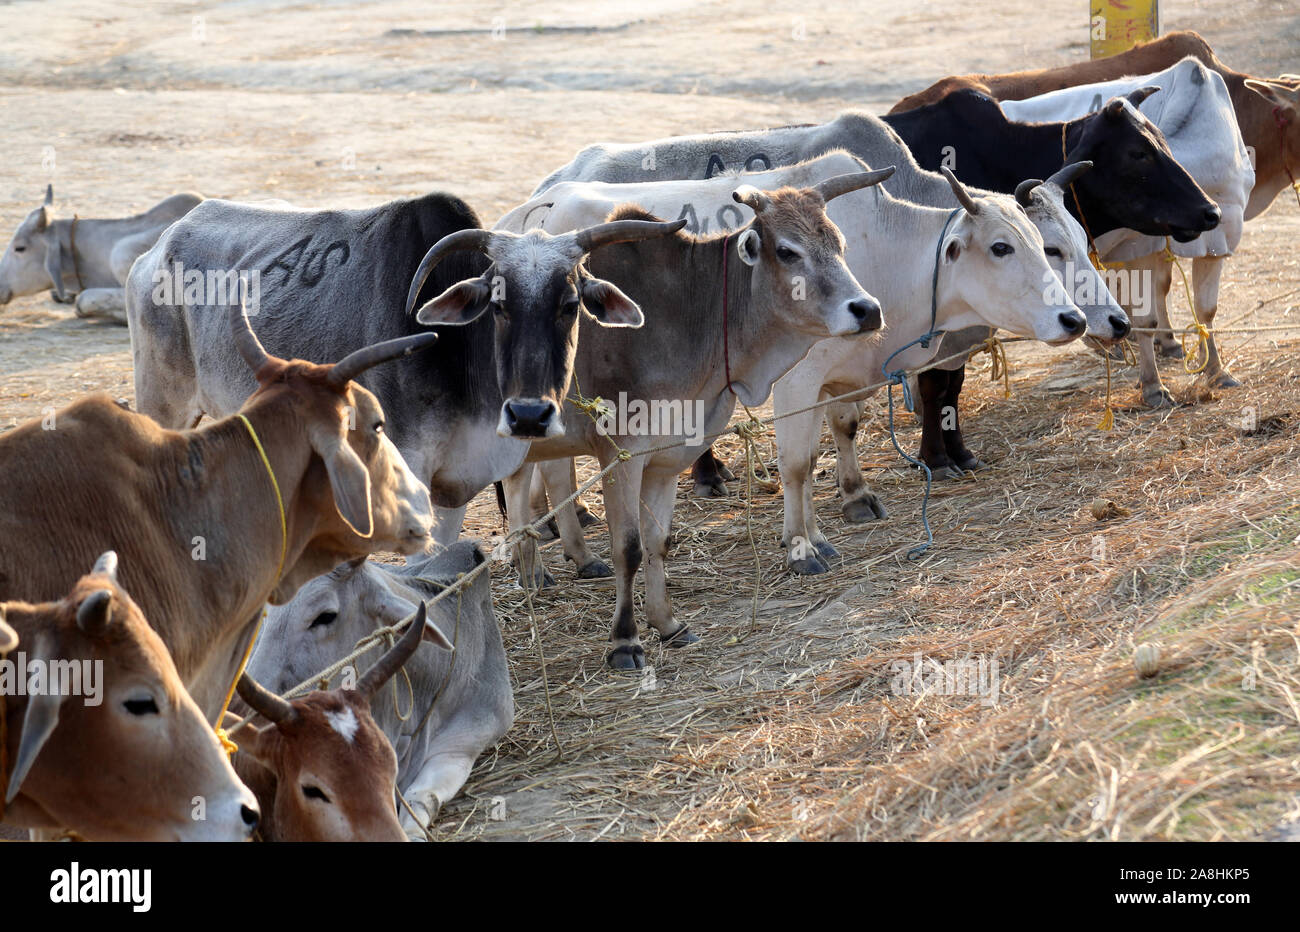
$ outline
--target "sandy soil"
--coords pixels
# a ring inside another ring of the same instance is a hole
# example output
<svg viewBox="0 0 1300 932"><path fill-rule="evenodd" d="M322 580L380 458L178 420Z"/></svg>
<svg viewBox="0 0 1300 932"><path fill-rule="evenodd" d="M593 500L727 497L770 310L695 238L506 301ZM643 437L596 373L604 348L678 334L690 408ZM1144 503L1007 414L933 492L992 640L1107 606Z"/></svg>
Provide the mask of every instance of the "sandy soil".
<svg viewBox="0 0 1300 932"><path fill-rule="evenodd" d="M647 139L669 134L822 120L851 105L882 112L897 99L947 73L1045 66L1087 57L1082 0L1043 0L1034 4L942 3L913 0L765 4L671 0L603 3L547 2L428 4L410 0L161 4L129 0L0 2L0 117L6 129L0 191L0 227L7 236L52 181L63 215L110 216L140 210L175 190L246 199L277 197L307 206L362 205L443 187L465 197L489 223L528 195L537 182L587 142ZM95 389L133 398L127 330L78 320L46 294L17 300L0 311L0 431ZM492 793L516 794L511 819L470 833L501 837L652 835L673 819L672 805L640 796L638 818L592 794L541 783L544 741L511 739L475 780L503 761L521 765L513 778L496 780ZM1233 67L1268 75L1300 70L1300 11L1281 0L1170 0L1162 4L1164 29L1196 28ZM1299 278L1293 245L1300 236L1300 208L1281 202L1249 227L1239 256L1228 267L1219 319L1294 320ZM821 582L780 582L772 543L780 518L768 507L759 538L771 587L768 615L799 614L844 592L868 632L872 610L850 567ZM716 626L715 639L749 622L746 582L724 577L693 585L693 559L708 557L708 543L675 560L683 610ZM772 639L773 667L740 672L724 688L781 681L792 649L808 669L869 648L867 637L783 641L788 632ZM499 579L502 618L521 695L522 735L540 720L533 642L508 583ZM841 531L857 557L890 553L915 538L913 478L886 471L893 502L908 503L878 529ZM583 690L604 695L598 659L608 607L595 601L579 623L590 650L568 654L554 687L581 706ZM1078 347L1057 353L1022 346L1012 354L1018 383L1084 376L1095 408L1098 369ZM1238 337L1224 342L1239 374L1248 374L1297 343ZM711 527L736 526L736 503L689 503L679 506ZM494 505L486 495L475 502L468 529L486 537L500 531ZM482 818L471 801L459 800L438 829L449 834ZM670 722L645 727L627 708L629 745L654 744ZM893 463L877 429L866 427L861 451L872 464ZM1021 441L1017 436L981 435L977 420L972 431L993 458ZM716 663L685 663L680 676L723 677ZM1157 434L1164 419L1134 414L1127 429ZM836 512L829 478L817 487L825 513ZM913 570L890 559L881 569L897 583ZM756 701L752 691L737 707L736 728ZM1132 401L1132 378L1119 389ZM581 805L595 813L570 819Z"/></svg>

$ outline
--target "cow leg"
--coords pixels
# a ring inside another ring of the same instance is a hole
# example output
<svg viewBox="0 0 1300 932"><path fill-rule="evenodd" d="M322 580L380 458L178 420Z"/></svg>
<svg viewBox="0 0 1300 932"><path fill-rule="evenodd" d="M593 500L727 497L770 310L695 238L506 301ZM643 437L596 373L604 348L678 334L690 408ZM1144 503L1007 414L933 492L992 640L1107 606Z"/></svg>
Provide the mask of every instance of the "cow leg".
<svg viewBox="0 0 1300 932"><path fill-rule="evenodd" d="M819 447L819 430L820 414L815 409L780 418L775 421L775 434L778 451L778 465L784 497L784 519L782 543L786 550L787 569L799 575L814 575L827 572L830 566L822 559L813 534L821 534L811 522L813 510L811 493L813 473ZM816 399L780 398L788 387L779 381L774 391L774 406L777 411L791 410L804 407ZM839 555L822 536L828 559Z"/></svg>
<svg viewBox="0 0 1300 932"><path fill-rule="evenodd" d="M1163 254L1154 254L1126 264L1127 273L1144 277L1149 284L1145 307L1131 304L1127 309L1135 329L1158 327L1162 308L1169 290L1172 264L1164 260ZM1162 382L1157 368L1153 334L1141 331L1137 336L1139 375L1139 384L1144 404L1154 408L1172 407L1175 403L1172 395Z"/></svg>
<svg viewBox="0 0 1300 932"><path fill-rule="evenodd" d="M885 518L886 511L879 498L866 484L858 459L856 447L856 437L863 409L861 402L845 402L828 405L825 409L825 418L836 447L837 457L837 478L839 490L843 501L841 508L844 521L851 523L862 523Z"/></svg>
<svg viewBox="0 0 1300 932"><path fill-rule="evenodd" d="M423 828L428 826L444 805L458 793L470 774L477 755L460 750L451 750L430 755L419 772L401 791L414 816L399 804L399 821L408 838L417 841L425 840Z"/></svg>
<svg viewBox="0 0 1300 932"><path fill-rule="evenodd" d="M1213 321L1216 314L1220 279L1226 257L1207 257L1194 259L1192 265L1192 281L1197 317L1204 326L1212 330ZM1213 333L1208 338L1208 363L1204 371L1206 379L1212 387L1223 388L1237 387L1241 384L1223 365Z"/></svg>
<svg viewBox="0 0 1300 932"><path fill-rule="evenodd" d="M1168 304L1168 293L1172 283L1172 268L1169 283L1155 303L1155 314L1159 331L1153 335L1156 353L1160 356L1166 358L1183 359L1185 354L1180 341L1174 334Z"/></svg>
<svg viewBox="0 0 1300 932"><path fill-rule="evenodd" d="M439 506L433 506L434 516L433 541L438 545L445 548L455 543L460 534L468 504L454 508L446 508Z"/></svg>
<svg viewBox="0 0 1300 932"><path fill-rule="evenodd" d="M80 318L105 319L124 326L128 324L125 303L125 292L123 288L92 288L79 293L76 297L75 306L76 316Z"/></svg>
<svg viewBox="0 0 1300 932"><path fill-rule="evenodd" d="M607 664L614 669L635 670L645 668L645 654L639 638L633 603L633 588L636 574L643 558L642 541L639 523L643 463L642 458L634 457L618 466L605 480L604 497L614 566L617 595L609 640L611 648L606 657ZM602 468L612 462L612 454L602 451Z"/></svg>
<svg viewBox="0 0 1300 932"><path fill-rule="evenodd" d="M512 554L520 585L526 588L539 589L554 585L556 580L545 570L535 538L527 533L518 536ZM527 506L534 467L533 463L526 463L503 481L510 532L512 536L528 525L529 518Z"/></svg>
<svg viewBox="0 0 1300 932"><path fill-rule="evenodd" d="M572 502L560 508L556 513L557 533L561 539L565 557L575 564L578 578L604 578L614 575L609 566L594 556L588 548L580 518ZM545 461L537 464L538 472L552 501L562 502L577 488L573 459Z"/></svg>
<svg viewBox="0 0 1300 932"><path fill-rule="evenodd" d="M733 473L715 456L711 446L696 459L691 468L691 474L694 484L692 494L697 497L727 497L729 493L724 482L736 479Z"/></svg>
<svg viewBox="0 0 1300 932"><path fill-rule="evenodd" d="M536 469L533 474L530 485L529 502L529 523L534 523L550 510L547 485L544 480L540 469ZM559 537L559 529L553 517L538 531L540 540L545 541L553 540Z"/></svg>
<svg viewBox="0 0 1300 932"><path fill-rule="evenodd" d="M949 457L944 437L945 419L955 422L955 412L948 409L947 400L952 373L942 369L930 369L918 373L915 403L919 410L922 426L922 432L919 457L930 469L933 479L945 479L956 478L962 474L958 466Z"/></svg>
<svg viewBox="0 0 1300 932"><path fill-rule="evenodd" d="M573 503L580 526L586 528L599 524L601 520L591 512L580 495ZM576 473L576 458L568 459L570 490L576 489L578 485Z"/></svg>
<svg viewBox="0 0 1300 932"><path fill-rule="evenodd" d="M984 463L965 446L960 424L959 400L964 382L966 369L964 364L959 368L949 372L948 386L943 398L940 421L944 448L949 458L959 470L972 472L985 467Z"/></svg>
<svg viewBox="0 0 1300 932"><path fill-rule="evenodd" d="M667 590L666 563L676 491L676 475L672 473L652 472L647 470L642 479L642 511L641 524L646 550L646 594L645 603L648 622L657 631L664 646L674 648L696 642L698 638L685 625L674 620L671 600Z"/></svg>

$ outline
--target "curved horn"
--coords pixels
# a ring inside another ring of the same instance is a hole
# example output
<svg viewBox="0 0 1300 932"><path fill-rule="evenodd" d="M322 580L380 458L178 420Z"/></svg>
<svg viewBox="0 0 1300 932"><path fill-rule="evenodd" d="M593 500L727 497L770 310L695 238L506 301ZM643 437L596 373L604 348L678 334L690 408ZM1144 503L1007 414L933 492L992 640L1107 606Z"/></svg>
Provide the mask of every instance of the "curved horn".
<svg viewBox="0 0 1300 932"><path fill-rule="evenodd" d="M686 223L686 217L670 222L635 220L630 219L607 222L575 232L574 241L583 254L589 253L603 246L615 243L645 240L671 234L683 228Z"/></svg>
<svg viewBox="0 0 1300 932"><path fill-rule="evenodd" d="M1088 160L1081 160L1064 165L1047 179L1046 183L1055 184L1062 188L1067 187L1093 167L1093 162Z"/></svg>
<svg viewBox="0 0 1300 932"><path fill-rule="evenodd" d="M0 655L3 655L13 650L18 642L18 636L16 631L5 622L4 606L0 605Z"/></svg>
<svg viewBox="0 0 1300 932"><path fill-rule="evenodd" d="M83 600L77 610L76 619L78 626L86 635L96 638L101 637L106 630L111 619L112 593L105 588L93 592Z"/></svg>
<svg viewBox="0 0 1300 932"><path fill-rule="evenodd" d="M764 192L751 185L742 185L733 192L732 196L735 201L750 207L756 214L760 214L772 206L772 201Z"/></svg>
<svg viewBox="0 0 1300 932"><path fill-rule="evenodd" d="M433 345L438 340L438 333L428 332L381 342L356 350L332 366L326 382L335 387L341 388L368 369L381 363L409 355Z"/></svg>
<svg viewBox="0 0 1300 932"><path fill-rule="evenodd" d="M230 306L229 319L232 336L239 354L254 373L258 372L271 358L252 329L246 313L246 286L242 277L238 283L239 302Z"/></svg>
<svg viewBox="0 0 1300 932"><path fill-rule="evenodd" d="M358 683L356 689L368 702L376 693L409 659L418 647L422 639L427 616L427 608L422 600L418 606L407 629L397 643L391 648L369 669Z"/></svg>
<svg viewBox="0 0 1300 932"><path fill-rule="evenodd" d="M47 188L44 199L43 206L51 206L54 200L52 188L52 183L47 185Z"/></svg>
<svg viewBox="0 0 1300 932"><path fill-rule="evenodd" d="M91 575L105 575L117 583L118 557L115 551L110 550L104 552L96 561L90 572Z"/></svg>
<svg viewBox="0 0 1300 932"><path fill-rule="evenodd" d="M879 184L894 174L897 166L890 166L884 169L838 175L820 182L812 187L822 196L824 202L828 202L835 198L847 193Z"/></svg>
<svg viewBox="0 0 1300 932"><path fill-rule="evenodd" d="M238 694L248 706L274 724L279 725L292 723L297 720L299 714L290 702L269 691L254 680L246 672L241 675L236 687Z"/></svg>
<svg viewBox="0 0 1300 932"><path fill-rule="evenodd" d="M1153 94L1161 90L1160 86L1145 86L1128 94L1127 98L1134 107L1138 107L1146 99Z"/></svg>
<svg viewBox="0 0 1300 932"><path fill-rule="evenodd" d="M410 315L414 308L416 300L430 273L445 256L453 252L464 251L485 251L491 242L493 232L479 228L467 228L446 235L433 245L426 253L416 271L408 291L405 314Z"/></svg>
<svg viewBox="0 0 1300 932"><path fill-rule="evenodd" d="M961 206L966 209L967 213L973 216L979 214L979 208L962 184L946 166L942 166L941 171L948 182Z"/></svg>
<svg viewBox="0 0 1300 932"><path fill-rule="evenodd" d="M1032 201L1030 195L1033 190L1044 182L1040 179L1033 178L1022 181L1015 190L1015 199L1022 207L1028 207L1032 205Z"/></svg>

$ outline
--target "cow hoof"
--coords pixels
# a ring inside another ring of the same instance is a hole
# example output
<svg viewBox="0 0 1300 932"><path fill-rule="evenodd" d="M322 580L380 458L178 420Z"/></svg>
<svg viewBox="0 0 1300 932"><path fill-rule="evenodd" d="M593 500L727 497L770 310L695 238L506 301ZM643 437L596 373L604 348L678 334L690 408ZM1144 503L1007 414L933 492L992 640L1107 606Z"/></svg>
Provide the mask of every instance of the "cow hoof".
<svg viewBox="0 0 1300 932"><path fill-rule="evenodd" d="M828 542L823 540L819 542L815 542L814 546L817 551L818 555L829 568L829 560L840 558L840 553Z"/></svg>
<svg viewBox="0 0 1300 932"><path fill-rule="evenodd" d="M972 453L968 451L965 456L953 458L953 461L958 469L965 472L974 472L986 468L987 464L985 463Z"/></svg>
<svg viewBox="0 0 1300 932"><path fill-rule="evenodd" d="M1185 353L1179 342L1173 341L1166 343L1157 341L1157 353L1162 357L1173 359L1181 359L1185 358Z"/></svg>
<svg viewBox="0 0 1300 932"><path fill-rule="evenodd" d="M700 480L696 482L692 493L695 497L706 498L726 498L729 494L722 478L718 476L708 480Z"/></svg>
<svg viewBox="0 0 1300 932"><path fill-rule="evenodd" d="M868 495L844 503L842 507L842 516L846 522L856 524L887 518L887 513L879 498L874 495Z"/></svg>
<svg viewBox="0 0 1300 932"><path fill-rule="evenodd" d="M1146 406L1155 409L1172 408L1176 406L1176 402L1171 392L1161 384L1150 388L1143 389L1142 394L1143 401Z"/></svg>
<svg viewBox="0 0 1300 932"><path fill-rule="evenodd" d="M519 580L521 586L535 590L543 589L552 587L556 585L556 580L544 567L540 567L531 574L520 573Z"/></svg>
<svg viewBox="0 0 1300 932"><path fill-rule="evenodd" d="M1224 370L1209 380L1210 386L1216 388L1231 388L1240 387L1242 383L1235 378L1226 370Z"/></svg>
<svg viewBox="0 0 1300 932"><path fill-rule="evenodd" d="M582 528L588 528L600 524L600 519L588 510L582 510L578 512L578 520Z"/></svg>
<svg viewBox="0 0 1300 932"><path fill-rule="evenodd" d="M628 671L643 669L645 665L644 649L638 644L617 646L607 654L606 663L611 669Z"/></svg>
<svg viewBox="0 0 1300 932"><path fill-rule="evenodd" d="M607 578L613 576L613 571L608 565L599 559L594 558L589 562L577 570L577 577L580 579L588 579Z"/></svg>
<svg viewBox="0 0 1300 932"><path fill-rule="evenodd" d="M966 472L957 465L945 465L931 468L931 478L935 481L960 479L965 476Z"/></svg>
<svg viewBox="0 0 1300 932"><path fill-rule="evenodd" d="M663 647L675 649L699 642L699 637L692 633L686 625L683 625L670 636L664 637L661 633L660 638Z"/></svg>
<svg viewBox="0 0 1300 932"><path fill-rule="evenodd" d="M555 540L559 538L558 527L553 517L545 523L542 527L538 529L538 540L541 542L547 542Z"/></svg>
<svg viewBox="0 0 1300 932"><path fill-rule="evenodd" d="M809 556L796 560L789 561L788 566L791 572L800 575L818 575L829 572L829 567L816 556Z"/></svg>

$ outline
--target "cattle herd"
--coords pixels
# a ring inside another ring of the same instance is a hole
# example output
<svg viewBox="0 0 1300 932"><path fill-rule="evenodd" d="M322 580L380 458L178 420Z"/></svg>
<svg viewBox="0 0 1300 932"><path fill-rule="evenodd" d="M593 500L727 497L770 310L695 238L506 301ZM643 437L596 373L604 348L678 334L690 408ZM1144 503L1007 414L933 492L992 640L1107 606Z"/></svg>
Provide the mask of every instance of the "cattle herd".
<svg viewBox="0 0 1300 932"><path fill-rule="evenodd" d="M823 417L835 441L844 520L884 519L885 505L863 480L854 443L866 393L907 381L922 425L919 459L939 479L984 466L963 440L958 409L966 358L996 330L1057 346L1084 337L1103 355L1135 337L1143 402L1172 405L1155 357L1183 353L1167 309L1174 255L1188 259L1208 381L1235 386L1212 336L1221 274L1249 221L1289 187L1300 158L1300 77L1253 78L1226 67L1197 33L1174 33L1111 58L1040 71L945 78L881 116L850 110L825 123L588 146L489 229L458 196L436 192L363 210L312 210L174 195L126 219L56 219L52 192L19 226L0 261L0 303L48 289L83 315L113 315L130 327L136 410L96 394L0 436L0 655L0 816L40 838L69 832L88 839L417 840L514 719L510 680L481 550L458 537L469 500L497 482L521 586L555 585L535 550L545 511L580 577L615 577L606 664L633 674L645 666L639 611L666 648L710 649L673 611L665 570L679 473L692 469L695 495L724 495L731 476L707 445L742 407L773 400L788 571L818 575L839 555L819 528L811 491ZM612 568L591 553L583 531L596 521L576 493L576 456L596 457L602 468ZM641 420L613 410L614 399L661 415ZM377 552L405 554L405 566L371 561ZM635 573L645 564L645 599L634 599Z"/></svg>

